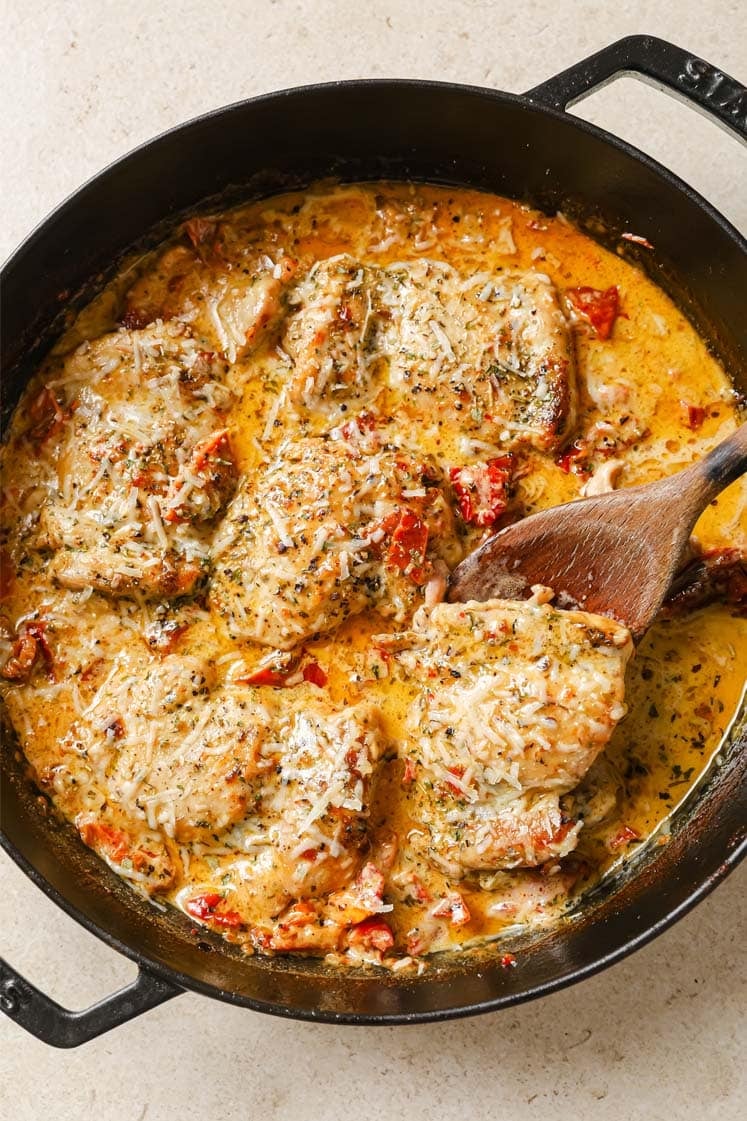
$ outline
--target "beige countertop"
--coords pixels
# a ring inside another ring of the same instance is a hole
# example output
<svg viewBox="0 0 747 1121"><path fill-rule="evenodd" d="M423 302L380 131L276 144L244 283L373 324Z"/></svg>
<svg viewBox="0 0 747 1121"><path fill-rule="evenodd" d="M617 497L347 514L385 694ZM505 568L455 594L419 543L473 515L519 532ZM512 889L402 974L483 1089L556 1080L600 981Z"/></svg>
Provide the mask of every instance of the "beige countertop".
<svg viewBox="0 0 747 1121"><path fill-rule="evenodd" d="M0 1016L0 1121L80 1121L159 1121L176 1117L329 1121L356 1116L475 1119L566 1117L621 1121L730 1121L744 1115L747 1099L743 1054L745 874L744 868L679 924L638 954L588 982L538 1002L475 1020L411 1028L352 1029L279 1021L188 994L71 1053L49 1050ZM249 95L311 81L363 76L411 76L460 81L521 91L621 35L642 31L672 39L745 81L747 50L742 3L675 0L655 5L636 0L623 4L529 0L517 5L487 0L381 0L374 5L338 0L221 0L125 5L109 0L3 2L0 138L0 256L4 257L53 206L105 164L154 134L193 115ZM706 120L651 88L623 78L575 110L630 140L681 174L739 226L747 231L746 157L735 141ZM69 1007L82 1007L129 980L135 969L62 914L4 856L0 862L0 947L7 960Z"/></svg>

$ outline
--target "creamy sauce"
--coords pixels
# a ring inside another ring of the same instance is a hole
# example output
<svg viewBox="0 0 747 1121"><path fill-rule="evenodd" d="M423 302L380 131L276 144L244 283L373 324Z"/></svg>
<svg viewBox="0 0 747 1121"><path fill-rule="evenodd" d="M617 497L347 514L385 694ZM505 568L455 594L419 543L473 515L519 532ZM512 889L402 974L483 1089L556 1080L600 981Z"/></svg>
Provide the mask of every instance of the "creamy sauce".
<svg viewBox="0 0 747 1121"><path fill-rule="evenodd" d="M342 252L373 268L420 259L449 262L462 276L536 271L550 279L571 322L578 374L578 413L569 439L581 441L584 453L559 464L559 449L517 445L512 497L503 522L577 497L595 475L606 470L620 487L650 481L692 463L735 428L738 421L735 395L727 376L681 312L637 268L597 245L560 216L552 218L508 200L466 190L385 184L319 189L255 203L222 217L230 254L237 244L251 244L254 257L296 261L299 272ZM687 797L717 753L740 701L747 661L747 621L718 603L654 625L627 669L627 714L588 777L582 796L590 805L575 854L537 870L501 870L452 882L440 871L416 863L430 901L457 889L469 912L468 922L453 922L401 888L409 868L406 844L392 864L384 854L392 832L402 839L415 827L397 753L420 684L394 671L371 637L405 628L421 592L396 624L377 605L304 644L306 664L318 664L326 681L256 689L301 710L317 690L334 710L367 702L380 711L384 762L371 805L368 850L385 870L384 918L394 933L394 946L354 945L348 955L390 964L500 933L522 922L543 923L555 918L584 887L639 850L652 834L666 844L666 819ZM41 652L29 677L3 682L5 699L24 751L50 798L73 820L89 808L60 775L74 753L86 755L70 730L97 702L113 673L138 677L157 655L145 637L170 619L179 628L176 653L214 666L218 684L250 676L269 654L267 646L232 637L225 619L203 595L165 607L135 590L112 602L100 589L61 587L49 569L50 547L39 538L36 513L60 484L54 434L36 442L29 436L28 405L50 384L66 406L82 386L70 382L69 357L73 349L117 328L134 287L139 299L162 267L159 252L135 263L84 311L55 348L17 410L3 455L4 580L5 654L17 655L17 639L28 619L45 619L52 659L47 677ZM319 407L299 413L276 405L288 375L288 355L277 350L277 329L243 358L220 324L204 327L193 297L180 305L177 291L174 311L211 350L224 350L232 402L215 414L228 431L238 478L251 479L289 436L319 436L345 418ZM335 952L347 946L339 942L284 943L248 934L247 924L212 921L218 912L245 914L246 858L229 830L174 838L157 804L147 823L147 837L158 837L176 870L160 887L164 898L183 908L199 892L229 901L188 913L248 947ZM444 471L465 461L465 445L456 427L425 425L418 397L387 387L376 396L375 409L395 419L388 429ZM744 482L727 489L700 519L694 535L701 548L747 547ZM609 338L601 338L566 297L571 289L618 289L620 311ZM82 828L81 833L136 888L152 890L133 864ZM485 531L457 520L460 556L480 540ZM472 447L470 463L501 455L503 440L492 438L482 450ZM196 548L216 531L213 522L195 530ZM216 275L223 268L220 259L203 262Z"/></svg>

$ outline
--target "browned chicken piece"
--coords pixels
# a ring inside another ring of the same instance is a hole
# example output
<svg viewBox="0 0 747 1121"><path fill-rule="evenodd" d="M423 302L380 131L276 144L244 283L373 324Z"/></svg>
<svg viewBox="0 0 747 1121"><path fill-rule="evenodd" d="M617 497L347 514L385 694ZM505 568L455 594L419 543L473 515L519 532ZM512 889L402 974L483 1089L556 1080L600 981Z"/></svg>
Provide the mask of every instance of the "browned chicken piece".
<svg viewBox="0 0 747 1121"><path fill-rule="evenodd" d="M149 684L143 661L121 657L99 685L86 706L79 704L80 712L72 722L61 725L65 732L48 748L37 770L37 782L69 820L73 820L84 842L136 888L150 894L170 890L181 871L181 865L173 831L167 832L136 800L137 790L148 768L145 762L166 722L196 684L204 691L205 683L198 666L187 669L168 661ZM162 695L173 688L172 698L159 706L153 702L157 678ZM130 760L131 768L130 782L119 781Z"/></svg>
<svg viewBox="0 0 747 1121"><path fill-rule="evenodd" d="M108 829L101 835L90 826L83 839L111 860L109 825L127 836L127 851L154 849L156 839L167 853L171 842L210 842L232 830L233 844L248 854L242 880L248 912L262 914L269 894L276 901L273 913L311 892L324 895L350 884L360 867L374 774L384 748L378 711L367 705L337 710L316 685L303 683L283 691L237 682L218 684L215 667L208 660L183 654L158 657L139 651L117 661L72 725L41 780L60 805L87 805L86 813L102 815Z"/></svg>
<svg viewBox="0 0 747 1121"><path fill-rule="evenodd" d="M415 617L413 631L403 636L379 636L377 641L394 649L400 669L418 691L409 713L407 738L402 746L410 789L411 817L420 824L411 836L415 848L450 875L496 869L538 865L565 855L575 847L581 822L565 818L558 799L581 780L624 714L624 672L633 647L627 628L604 617L531 603L494 600L483 603L440 604L429 613L422 609Z"/></svg>
<svg viewBox="0 0 747 1121"><path fill-rule="evenodd" d="M374 289L378 270L367 268L348 255L341 255L317 263L295 288L289 299L292 306L300 305L286 322L281 345L293 362L288 389L289 398L296 408L322 410L329 415L369 403L376 389L373 371L376 357L369 354L375 327Z"/></svg>
<svg viewBox="0 0 747 1121"><path fill-rule="evenodd" d="M249 275L230 276L206 291L204 307L191 321L196 331L209 338L215 339L222 354L232 363L247 358L265 337L280 321L285 309L284 295L289 281L295 271L295 262L283 257L277 264L267 260L265 265Z"/></svg>
<svg viewBox="0 0 747 1121"><path fill-rule="evenodd" d="M126 295L122 322L125 327L140 328L156 321L177 318L190 325L194 334L233 363L249 356L268 332L279 322L285 308L284 293L296 270L296 262L280 254L275 261L265 253L253 252L251 247L230 249L221 242L221 225L208 219L193 219L185 225L188 244L171 245L138 279Z"/></svg>
<svg viewBox="0 0 747 1121"><path fill-rule="evenodd" d="M315 695L315 686L304 685L283 691L282 700L275 703L271 735L262 750L263 759L272 765L255 786L255 801L241 829L247 856L232 904L248 921L260 921L264 915L279 915L291 902L329 895L350 885L361 867L363 850L367 842L369 809L384 744L378 711L367 704L336 711L324 696Z"/></svg>
<svg viewBox="0 0 747 1121"><path fill-rule="evenodd" d="M111 749L105 773L109 800L179 841L209 839L242 819L255 799L253 780L274 765L261 757L271 712L253 690L215 689L214 668L205 661L194 657L168 655L159 662L151 662L136 674L116 675L97 696L94 716L88 723L88 735L109 735ZM153 744L144 762L143 744ZM98 749L103 757L107 746L103 742Z"/></svg>
<svg viewBox="0 0 747 1121"><path fill-rule="evenodd" d="M484 301L473 287L468 294L477 319L481 313L488 342L480 357L489 376L493 392L492 411L499 428L502 423L516 442L527 442L542 450L554 450L567 441L575 426L577 399L575 360L571 333L556 290L547 276L537 272L500 275L489 297Z"/></svg>
<svg viewBox="0 0 747 1121"><path fill-rule="evenodd" d="M292 363L287 397L296 408L335 416L351 407L371 406L386 384L407 395L422 424L423 413L432 426L506 448L528 443L546 451L555 449L567 439L575 423L576 379L571 333L556 291L549 278L539 272L479 274L467 279L446 263L424 259L401 262L385 267L365 266L346 253L317 263L292 291L288 301L299 309L287 319L282 344Z"/></svg>
<svg viewBox="0 0 747 1121"><path fill-rule="evenodd" d="M50 570L61 585L75 589L91 588L113 596L136 594L152 598L169 598L190 593L205 570L211 524L234 493L236 470L223 417L232 395L223 383L224 365L213 353L203 351L183 325L158 323L141 331L120 331L78 348L65 362L59 382L67 398L55 445L57 484L42 507L39 544L55 551Z"/></svg>
<svg viewBox="0 0 747 1121"><path fill-rule="evenodd" d="M272 766L260 753L267 740L268 708L253 696L218 690L210 697L210 717L200 725L195 718L189 722L189 712L180 712L178 720L172 721L172 727L178 723L183 730L184 740L176 744L169 755L156 755L139 797L149 816L169 830L173 816L173 833L179 841L210 839L243 819L255 799L255 780Z"/></svg>
<svg viewBox="0 0 747 1121"><path fill-rule="evenodd" d="M460 547L454 536L452 517L436 466L390 445L378 448L342 436L338 439L308 438L285 444L265 470L245 480L227 513L214 544L210 604L224 619L231 635L289 650L311 635L329 631L346 618L373 606L395 619L403 619L433 581L443 585L445 568L459 560Z"/></svg>
<svg viewBox="0 0 747 1121"><path fill-rule="evenodd" d="M147 326L158 319L167 320L172 319L184 310L188 294L198 288L198 277L202 266L198 255L189 247L179 244L166 249L128 290L124 299L124 309L121 320L123 326L129 329L139 329Z"/></svg>
<svg viewBox="0 0 747 1121"><path fill-rule="evenodd" d="M168 655L161 660L141 657L116 666L60 743L60 762L48 772L47 785L51 784L59 801L79 799L85 790L92 810L99 805L140 845L140 833L181 842L210 839L243 819L257 798L253 784L257 776L274 769L275 761L261 757L272 715L255 689L216 689L214 668L205 661L194 657Z"/></svg>
<svg viewBox="0 0 747 1121"><path fill-rule="evenodd" d="M412 395L420 412L424 410L436 426L455 427L461 435L510 447L528 442L543 451L555 449L566 440L575 423L576 375L570 331L554 286L544 274L499 272L486 279L485 274L465 279L446 263L423 260L392 265L382 272L377 293L382 313L378 348L390 355L389 380L393 386Z"/></svg>
<svg viewBox="0 0 747 1121"><path fill-rule="evenodd" d="M114 598L130 596L136 593L147 599L173 599L192 594L206 569L199 559L189 560L177 553L161 555L147 549L135 551L127 548L111 549L104 546L93 546L84 550L57 554L49 564L52 577L62 586L78 592L89 588Z"/></svg>

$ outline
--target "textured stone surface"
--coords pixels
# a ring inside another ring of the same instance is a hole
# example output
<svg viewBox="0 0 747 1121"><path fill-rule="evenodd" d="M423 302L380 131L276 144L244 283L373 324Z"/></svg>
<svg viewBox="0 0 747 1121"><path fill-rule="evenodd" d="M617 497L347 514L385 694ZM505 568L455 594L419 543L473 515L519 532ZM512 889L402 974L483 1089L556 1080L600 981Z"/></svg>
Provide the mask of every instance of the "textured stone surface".
<svg viewBox="0 0 747 1121"><path fill-rule="evenodd" d="M743 1058L744 956L742 946L747 875L743 870L658 941L595 979L539 1002L476 1020L406 1029L347 1029L274 1020L194 996L184 996L74 1052L54 1052L0 1017L0 1121L79 1121L158 1121L179 1117L337 1120L360 1116L519 1121L560 1115L597 1121L730 1121L743 1115L747 1094ZM528 0L516 5L491 0L381 0L375 5L319 0L209 0L127 6L108 0L4 1L0 89L1 257L59 201L102 166L166 127L235 99L288 85L355 76L413 76L454 80L520 91L625 33L646 32L671 38L743 79L747 74L747 40L739 31L741 3L676 0L655 5ZM743 229L747 229L744 153L732 138L664 95L625 78L574 110L632 141L681 174ZM54 908L4 856L0 862L0 946L5 957L64 1003L80 1008L128 980L134 969Z"/></svg>

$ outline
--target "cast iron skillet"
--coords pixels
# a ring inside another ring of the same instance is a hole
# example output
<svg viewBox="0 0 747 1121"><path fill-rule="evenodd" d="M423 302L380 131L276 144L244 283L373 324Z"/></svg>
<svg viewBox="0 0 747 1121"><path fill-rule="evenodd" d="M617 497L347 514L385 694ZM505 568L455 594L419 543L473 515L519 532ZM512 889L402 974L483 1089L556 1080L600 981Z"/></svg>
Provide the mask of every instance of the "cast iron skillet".
<svg viewBox="0 0 747 1121"><path fill-rule="evenodd" d="M298 187L328 175L351 181L387 177L469 185L528 200L550 211L563 207L604 243L640 256L641 263L683 306L743 388L747 363L747 326L743 302L747 284L747 244L729 224L683 182L628 145L562 110L620 73L634 73L685 98L746 140L747 90L707 63L662 40L637 36L621 40L521 96L470 87L418 81L356 81L287 90L230 106L175 129L119 161L87 184L48 218L18 250L2 272L5 416L11 411L36 362L63 326L61 310L90 296L123 253L193 209ZM511 942L518 966L507 971L491 951L437 957L420 980L387 975L380 971L335 972L314 961L246 957L172 910L162 913L133 894L45 805L29 782L9 733L2 756L2 842L7 852L43 891L78 922L139 964L139 975L131 985L82 1012L65 1011L6 964L0 965L0 1004L10 1017L44 1041L63 1048L77 1045L188 989L261 1011L302 1019L354 1024L414 1023L484 1012L542 995L596 972L653 938L711 890L743 856L747 806L744 791L747 733L735 729L729 749L673 824L670 844L647 851L585 901L579 912L552 930ZM625 229L647 237L657 249L654 255L618 239Z"/></svg>

